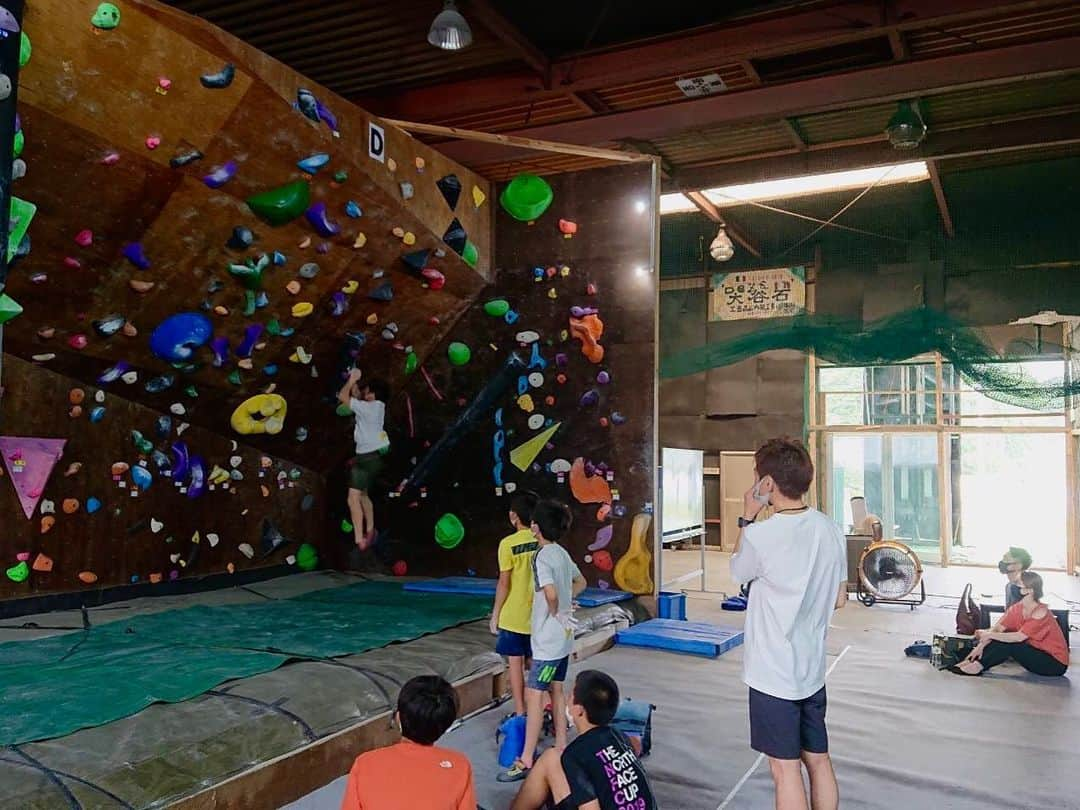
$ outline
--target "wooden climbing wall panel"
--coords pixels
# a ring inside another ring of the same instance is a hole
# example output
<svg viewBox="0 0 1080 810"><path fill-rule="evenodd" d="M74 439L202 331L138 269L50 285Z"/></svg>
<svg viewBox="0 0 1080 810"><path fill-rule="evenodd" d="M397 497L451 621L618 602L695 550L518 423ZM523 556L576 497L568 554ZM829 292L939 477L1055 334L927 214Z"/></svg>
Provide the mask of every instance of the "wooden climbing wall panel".
<svg viewBox="0 0 1080 810"><path fill-rule="evenodd" d="M499 209L496 234L498 275L424 365L432 385L418 372L392 404L388 420L393 448L384 477L390 491L426 465L433 447L442 455L425 482L426 492L414 487L377 505L386 540L379 553L386 566L403 560L411 574L496 576L497 541L510 532L508 483L568 502L575 521L566 545L592 586L602 582L617 588L611 567L627 553L634 516L648 509L653 498L653 424L655 293L653 274L634 271L649 264L652 218L638 212L635 203L650 197L650 165L637 164L551 177L555 202L533 225L518 222ZM556 461L572 464L576 458L612 472L606 487L619 493L610 517L598 518L599 503L580 504L572 495L568 475L561 479L548 468ZM603 361L594 364L584 357L580 342L567 335L572 307L595 307L603 324ZM509 386L478 411L474 423L456 424L513 353L527 366L512 374ZM557 423L562 425L526 472L511 465L511 451ZM443 549L433 540L435 522L446 512L458 515L466 530L464 541L452 550ZM501 452L503 487L500 495L494 481L496 413L501 408L505 442ZM486 314L481 303L502 298L519 317L515 323ZM450 343L466 343L472 358L465 366L453 366L447 358ZM529 367L534 348L517 340L530 331L538 334L537 351L547 367ZM567 240L557 224L560 218L578 223L578 233ZM532 399L533 411L528 414L518 403L519 383ZM597 548L598 532L610 526L611 539L607 547ZM448 434L457 439L452 448L437 450ZM543 376L536 387L527 378L536 372ZM647 551L652 546L652 532L644 537ZM544 280L533 280L538 267Z"/></svg>

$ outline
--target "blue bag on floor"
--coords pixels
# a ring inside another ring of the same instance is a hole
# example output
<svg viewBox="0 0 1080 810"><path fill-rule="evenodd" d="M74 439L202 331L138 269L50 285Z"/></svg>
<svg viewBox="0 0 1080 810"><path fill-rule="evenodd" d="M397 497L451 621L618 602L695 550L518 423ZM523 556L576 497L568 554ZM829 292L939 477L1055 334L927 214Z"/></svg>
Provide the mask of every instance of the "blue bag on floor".
<svg viewBox="0 0 1080 810"><path fill-rule="evenodd" d="M525 739L526 719L525 715L512 715L504 720L500 725L496 733L496 741L501 735L502 739L498 755L498 764L504 768L509 768L522 753Z"/></svg>
<svg viewBox="0 0 1080 810"><path fill-rule="evenodd" d="M628 737L637 737L641 743L641 757L647 756L651 750L651 716L656 707L650 703L630 700L625 698L620 701L619 706L611 725L621 731Z"/></svg>

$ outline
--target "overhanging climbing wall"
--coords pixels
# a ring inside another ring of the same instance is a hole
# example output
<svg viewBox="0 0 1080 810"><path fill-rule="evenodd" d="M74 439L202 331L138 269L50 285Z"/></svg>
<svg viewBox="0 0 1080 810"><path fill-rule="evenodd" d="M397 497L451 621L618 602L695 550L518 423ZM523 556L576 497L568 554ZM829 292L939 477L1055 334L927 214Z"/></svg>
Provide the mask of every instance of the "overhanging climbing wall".
<svg viewBox="0 0 1080 810"><path fill-rule="evenodd" d="M576 520L566 545L591 584L651 592L652 530L647 516L653 497L653 426L655 286L649 267L651 218L637 209L650 197L650 165L635 164L550 177L554 202L533 224L517 221L500 208L496 220L496 278L442 344L419 369L390 409L389 426L394 447L387 477L392 496L380 505L387 546L381 552L387 565L402 560L410 573L495 576L497 540L511 532L507 519L511 490L527 489L568 502ZM466 530L458 546L444 549L434 539L434 526L444 513L456 514ZM624 560L621 581L614 569ZM459 363L468 346L468 363Z"/></svg>
<svg viewBox="0 0 1080 810"><path fill-rule="evenodd" d="M0 487L0 568L0 597L193 576L286 562L304 541L322 550L327 502L323 478L350 455L351 422L335 413L334 392L354 358L395 387L403 381L406 347L424 359L484 286L492 261L490 184L399 131L385 127L381 150L373 148L369 115L205 22L152 2L97 3L38 0L28 6L23 27L33 43L32 57L20 74L19 109L27 173L15 183L15 194L39 207L5 290L25 311L5 325L0 437L8 437ZM238 433L229 422L234 410L249 398L271 391L288 405L280 432ZM44 463L26 437L66 440L62 457L45 483L22 486ZM423 249L425 260L412 270L401 259ZM393 340L379 337L391 322ZM191 556L197 531L201 553Z"/></svg>

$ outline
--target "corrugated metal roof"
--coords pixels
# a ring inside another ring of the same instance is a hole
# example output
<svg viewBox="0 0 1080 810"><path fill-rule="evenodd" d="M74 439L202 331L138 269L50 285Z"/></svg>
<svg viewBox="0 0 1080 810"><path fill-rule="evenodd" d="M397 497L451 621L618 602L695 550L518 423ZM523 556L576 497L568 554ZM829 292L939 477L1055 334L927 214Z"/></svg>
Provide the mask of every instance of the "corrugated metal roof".
<svg viewBox="0 0 1080 810"><path fill-rule="evenodd" d="M950 26L905 33L906 44L913 58L935 57L957 52L968 51L981 47L995 47L1080 34L1080 4L1072 0L1063 0L1060 4L1050 8L1014 12Z"/></svg>
<svg viewBox="0 0 1080 810"><path fill-rule="evenodd" d="M677 79L691 77L685 74L671 74L657 78L625 84L619 84L597 90L597 96L614 110L627 110L680 102L687 98L675 84ZM693 72L695 76L716 73L721 76L729 90L741 89L754 85L757 81L739 64L727 64Z"/></svg>
<svg viewBox="0 0 1080 810"><path fill-rule="evenodd" d="M499 132L529 126L551 123L585 117L589 114L581 107L567 96L558 96L491 109L438 118L437 123L448 126L469 129L478 129L489 132Z"/></svg>
<svg viewBox="0 0 1080 810"><path fill-rule="evenodd" d="M922 106L927 126L941 125L1011 117L1031 112L1080 105L1080 75L1039 81L1028 81L961 91L923 98Z"/></svg>
<svg viewBox="0 0 1080 810"><path fill-rule="evenodd" d="M552 154L538 155L535 159L503 162L486 164L476 167L477 172L493 181L505 181L522 172L526 172L542 175L548 175L611 166L613 162L603 159L583 156ZM618 148L618 144L608 144L607 148Z"/></svg>
<svg viewBox="0 0 1080 810"><path fill-rule="evenodd" d="M883 133L890 118L896 109L896 104L888 103L798 117L794 122L807 144L815 145L868 137Z"/></svg>
<svg viewBox="0 0 1080 810"><path fill-rule="evenodd" d="M654 140L654 144L669 161L677 166L701 164L741 155L775 152L792 148L791 136L776 121L749 125L716 127L710 129L689 131L667 138Z"/></svg>

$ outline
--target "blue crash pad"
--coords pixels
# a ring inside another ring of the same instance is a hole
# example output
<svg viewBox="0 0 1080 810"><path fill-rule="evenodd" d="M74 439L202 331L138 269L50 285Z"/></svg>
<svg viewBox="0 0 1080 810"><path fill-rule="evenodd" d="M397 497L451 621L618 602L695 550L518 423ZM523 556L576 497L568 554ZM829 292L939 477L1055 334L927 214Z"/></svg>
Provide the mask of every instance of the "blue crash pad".
<svg viewBox="0 0 1080 810"><path fill-rule="evenodd" d="M404 591L483 596L494 597L496 589L496 580L476 577L458 576L406 583L403 587ZM594 607L633 599L633 594L624 591L595 588L586 588L577 598L577 603L584 607Z"/></svg>
<svg viewBox="0 0 1080 810"><path fill-rule="evenodd" d="M717 626L706 623L666 619L651 619L616 633L616 644L638 647L659 649L710 657L716 657L743 643L743 633L740 629Z"/></svg>

